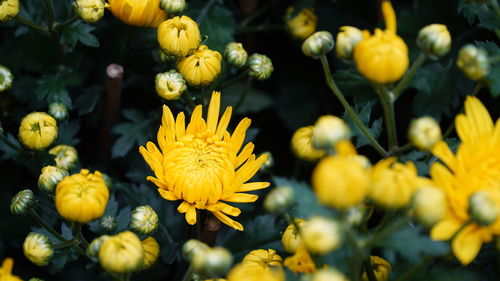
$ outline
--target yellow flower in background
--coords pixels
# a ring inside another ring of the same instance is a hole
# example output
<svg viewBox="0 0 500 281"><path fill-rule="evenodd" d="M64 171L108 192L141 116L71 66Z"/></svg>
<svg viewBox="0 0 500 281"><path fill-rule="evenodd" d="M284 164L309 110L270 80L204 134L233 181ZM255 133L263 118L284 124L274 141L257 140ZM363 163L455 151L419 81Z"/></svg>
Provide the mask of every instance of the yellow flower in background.
<svg viewBox="0 0 500 281"><path fill-rule="evenodd" d="M157 39L162 50L169 55L172 55L178 57L184 57L189 55L196 51L196 50L200 44L201 38L200 32L197 23L187 16L177 16L161 23L158 28Z"/></svg>
<svg viewBox="0 0 500 281"><path fill-rule="evenodd" d="M82 223L87 223L102 216L108 201L109 195L109 191L99 171L92 173L86 169L82 169L79 173L66 177L58 183L55 193L55 203L58 213L64 218L72 221L76 221Z"/></svg>
<svg viewBox="0 0 500 281"><path fill-rule="evenodd" d="M141 242L142 244L143 249L144 253L143 268L146 269L150 268L156 261L158 258L160 251L160 246L156 240L152 237L148 237Z"/></svg>
<svg viewBox="0 0 500 281"><path fill-rule="evenodd" d="M474 81L477 81L485 78L489 73L491 69L491 64L486 50L482 48L479 48L471 44L467 44L460 49L456 63L457 67L462 71L465 76Z"/></svg>
<svg viewBox="0 0 500 281"><path fill-rule="evenodd" d="M336 116L330 115L323 115L317 119L313 128L313 132L312 139L313 144L315 148L326 150L330 149L334 147L337 142L344 140L349 140L351 135L350 129L343 119Z"/></svg>
<svg viewBox="0 0 500 281"><path fill-rule="evenodd" d="M320 269L312 275L311 281L349 281L349 279L343 274L339 271L335 269L331 268L324 268ZM382 281L378 279L377 279L377 281Z"/></svg>
<svg viewBox="0 0 500 281"><path fill-rule="evenodd" d="M106 271L114 273L127 273L136 271L142 268L144 264L144 253L143 246L140 239L133 233L129 231L125 231L111 237L104 241L99 251L99 261L101 265Z"/></svg>
<svg viewBox="0 0 500 281"><path fill-rule="evenodd" d="M101 19L104 15L104 12L106 4L103 0L77 0L73 2L73 8L78 16L83 20L88 23L94 23Z"/></svg>
<svg viewBox="0 0 500 281"><path fill-rule="evenodd" d="M289 7L287 11L286 19L286 23L289 31L293 37L303 40L310 36L311 34L315 32L317 24L318 19L315 13L313 8L307 8L303 9L293 17L292 16L294 9L293 7Z"/></svg>
<svg viewBox="0 0 500 281"><path fill-rule="evenodd" d="M74 167L78 160L78 153L76 149L72 146L66 145L58 145L53 147L53 148L49 150L49 154L54 155L55 157L56 166L61 169L68 170L72 169Z"/></svg>
<svg viewBox="0 0 500 281"><path fill-rule="evenodd" d="M219 74L221 70L221 63L222 57L219 52L211 50L205 45L200 45L197 51L188 57L180 59L177 63L177 68L187 82L193 86L204 86L211 83Z"/></svg>
<svg viewBox="0 0 500 281"><path fill-rule="evenodd" d="M301 245L302 245L302 240L300 235L299 234L299 230L297 230L294 224L289 224L282 235L282 239L281 240L284 248L287 252L291 253L295 253L296 249ZM295 222L298 226L300 228L301 228L305 227L306 223L306 221L302 219L296 219Z"/></svg>
<svg viewBox="0 0 500 281"><path fill-rule="evenodd" d="M445 217L447 206L446 202L445 193L440 189L436 187L432 186L425 186L418 189L413 196L411 205L413 213L412 215L421 223L425 226L429 227L432 226L439 221Z"/></svg>
<svg viewBox="0 0 500 281"><path fill-rule="evenodd" d="M256 266L258 267L252 266L248 267L243 264L238 264L228 273L227 277L227 281L285 281L285 275L284 271L280 268L272 268L266 269L262 267Z"/></svg>
<svg viewBox="0 0 500 281"><path fill-rule="evenodd" d="M373 273L377 281L386 281L389 279L389 275L392 270L392 268L389 262L388 262L384 259L378 256L370 256L370 260L371 266L373 270ZM363 272L362 278L362 281L367 281L369 280L368 276L366 272Z"/></svg>
<svg viewBox="0 0 500 281"><path fill-rule="evenodd" d="M384 16L386 28L385 30L376 29L374 34L370 35L366 30L364 33L364 39L357 43L354 49L354 60L360 73L370 81L380 84L392 83L398 80L403 76L407 69L409 64L408 52L408 48L403 39L396 34L396 17L390 1L386 0L382 2L382 11Z"/></svg>
<svg viewBox="0 0 500 281"><path fill-rule="evenodd" d="M135 0L108 0L109 4L108 8L110 9L114 16L118 18L127 24L135 26L144 27L150 27L154 28L158 27L161 23L167 19L167 14L160 7L160 0L143 0L139 1Z"/></svg>
<svg viewBox="0 0 500 281"><path fill-rule="evenodd" d="M432 153L440 159L444 164L436 162L431 166L431 176L434 184L445 192L448 207L445 217L432 228L430 237L436 240L448 240L454 238L451 244L453 253L462 264L467 265L476 257L483 243L491 242L494 236L500 235L500 221L498 217L490 226L484 226L473 222L461 229L471 218L469 202L471 195L481 192L487 192L492 195L491 199L496 202L496 206L500 206L500 162L500 124L498 120L495 125L487 110L478 98L468 96L465 102L465 113L457 116L455 120L456 130L461 142L455 154L451 151L446 142L441 141L433 148Z"/></svg>
<svg viewBox="0 0 500 281"><path fill-rule="evenodd" d="M21 122L19 130L19 139L24 146L30 149L35 150L42 150L46 148L54 142L57 137L58 133L58 129L56 120L52 117L46 113L42 112L32 112L24 117Z"/></svg>
<svg viewBox="0 0 500 281"><path fill-rule="evenodd" d="M354 48L357 44L359 42L363 39L363 32L356 27L348 26L341 26L340 31L337 35L336 40L336 45L335 49L337 57L341 59L352 59L353 52Z"/></svg>
<svg viewBox="0 0 500 281"><path fill-rule="evenodd" d="M16 276L11 274L14 263L13 259L11 258L5 258L0 269L0 281L22 281L22 279Z"/></svg>
<svg viewBox="0 0 500 281"><path fill-rule="evenodd" d="M296 250L294 255L286 258L284 262L284 266L285 266L293 272L296 273L311 273L316 271L317 269L315 264L311 257L307 251L304 245L300 245Z"/></svg>
<svg viewBox="0 0 500 281"><path fill-rule="evenodd" d="M441 130L437 121L431 117L421 117L416 119L412 120L408 132L408 137L411 143L418 148L422 150L428 151L432 149L434 145L438 143L442 139Z"/></svg>
<svg viewBox="0 0 500 281"><path fill-rule="evenodd" d="M25 256L33 263L39 266L46 266L50 261L54 253L53 245L49 237L40 233L32 232L27 235L24 241L23 246L23 251Z"/></svg>
<svg viewBox="0 0 500 281"><path fill-rule="evenodd" d="M309 161L313 162L318 160L326 154L326 151L316 149L313 145L312 140L313 130L313 126L305 126L307 127L302 127L297 130L293 135L291 141L291 147L292 151L295 155L297 157L302 160Z"/></svg>
<svg viewBox="0 0 500 281"><path fill-rule="evenodd" d="M340 246L342 239L339 223L333 220L323 217L318 216L314 216L309 219L306 226L301 228L300 232L304 245L310 253L316 254L323 255L338 248Z"/></svg>
<svg viewBox="0 0 500 281"><path fill-rule="evenodd" d="M0 22L5 22L17 16L17 15L19 11L19 0L4 0L0 2Z"/></svg>
<svg viewBox="0 0 500 281"><path fill-rule="evenodd" d="M283 258L279 256L275 250L271 249L263 250L265 249L257 249L259 250L254 250L247 254L242 260L241 264L246 267L261 267L267 269L271 267L282 267Z"/></svg>
<svg viewBox="0 0 500 281"><path fill-rule="evenodd" d="M168 107L164 105L162 123L158 132L157 138L159 149L153 142L148 142L145 147L141 146L139 150L143 157L155 174L146 178L158 186L158 191L164 199L173 201L182 200L177 210L181 213L185 213L186 221L191 225L197 223L196 209L205 209L209 211L222 222L238 230L243 230L243 226L227 216L238 216L242 211L223 202L245 203L257 201L258 196L246 192L265 188L269 186L269 182L253 182L247 183L255 174L267 159L265 154L256 159L253 153L254 146L251 142L242 147L247 130L251 122L249 118L244 118L237 126L232 135L227 130L232 111L232 107L227 107L219 121L220 101L220 92L213 92L209 106L206 121L202 116L202 106L198 105L193 112L189 124L185 127L185 116L183 112L179 113L175 119Z"/></svg>

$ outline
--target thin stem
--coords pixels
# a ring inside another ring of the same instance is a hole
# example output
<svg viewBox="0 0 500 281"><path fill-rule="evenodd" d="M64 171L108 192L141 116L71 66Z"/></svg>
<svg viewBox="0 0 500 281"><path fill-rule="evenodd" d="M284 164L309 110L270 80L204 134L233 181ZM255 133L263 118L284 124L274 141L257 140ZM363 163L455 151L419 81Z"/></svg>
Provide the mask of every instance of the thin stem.
<svg viewBox="0 0 500 281"><path fill-rule="evenodd" d="M71 240L66 241L55 244L54 247L56 249L61 249L75 246L79 244L80 243L79 241L75 239L71 239Z"/></svg>
<svg viewBox="0 0 500 281"><path fill-rule="evenodd" d="M213 4L217 1L215 0L209 0L205 5L198 16L198 18L196 20L197 23L200 24L208 13Z"/></svg>
<svg viewBox="0 0 500 281"><path fill-rule="evenodd" d="M349 225L345 232L346 236L348 245L353 249L354 257L350 260L349 271L351 280L356 281L360 280L361 270L365 256L362 249L358 243L355 233L354 234L352 230ZM371 278L370 281L374 281ZM373 270L372 273L373 275Z"/></svg>
<svg viewBox="0 0 500 281"><path fill-rule="evenodd" d="M430 256L428 256L422 260L417 264L412 267L407 271L401 275L394 281L404 281L415 275L413 274L422 268L430 264L432 261L434 257Z"/></svg>
<svg viewBox="0 0 500 281"><path fill-rule="evenodd" d="M49 22L48 30L52 33L53 31L55 21L56 22L54 10L53 5L51 0L44 0L47 11Z"/></svg>
<svg viewBox="0 0 500 281"><path fill-rule="evenodd" d="M234 112L236 112L243 103L250 89L251 84L253 79L249 76L245 85L245 87L239 99L234 108Z"/></svg>
<svg viewBox="0 0 500 281"><path fill-rule="evenodd" d="M191 108L192 109L193 109L197 106L196 105L193 100L193 98L189 90L187 88L186 91L185 91L183 96L184 100L188 103Z"/></svg>
<svg viewBox="0 0 500 281"><path fill-rule="evenodd" d="M30 20L19 15L17 15L15 19L20 23L31 28L39 31L48 35L49 34L49 30L46 27L33 22Z"/></svg>
<svg viewBox="0 0 500 281"><path fill-rule="evenodd" d="M171 235L166 227L159 223L159 227L160 231L162 231L166 237L169 243L173 243L174 241Z"/></svg>
<svg viewBox="0 0 500 281"><path fill-rule="evenodd" d="M426 60L427 56L422 52L413 63L408 71L403 77L402 79L396 86L392 91L394 96L394 100L396 100L402 93L406 88L411 81L414 76L416 72L423 64Z"/></svg>
<svg viewBox="0 0 500 281"><path fill-rule="evenodd" d="M60 24L56 24L56 30L58 31L62 31L68 26L77 21L80 17L76 15L74 15L74 16L64 23Z"/></svg>
<svg viewBox="0 0 500 281"><path fill-rule="evenodd" d="M241 72L241 73L230 80L226 82L221 85L221 89L227 88L228 87L237 82L243 78L247 77L248 75L249 70L248 68Z"/></svg>
<svg viewBox="0 0 500 281"><path fill-rule="evenodd" d="M391 152L395 155L400 155L410 150L414 147L411 143L407 143L407 144L394 148Z"/></svg>
<svg viewBox="0 0 500 281"><path fill-rule="evenodd" d="M386 127L386 131L388 139L389 151L390 152L398 146L396 126L394 108L394 95L390 92L389 92L385 86L375 86L376 91L378 94L383 108Z"/></svg>
<svg viewBox="0 0 500 281"><path fill-rule="evenodd" d="M323 68L327 84L330 88L334 94L339 100L347 112L349 116L362 133L381 156L386 157L389 155L385 150L371 134L352 108L347 101L340 90L335 83L332 77L330 69L329 64L325 55L322 55L320 58Z"/></svg>
<svg viewBox="0 0 500 281"><path fill-rule="evenodd" d="M28 211L31 216L36 220L38 224L46 230L56 238L61 241L66 242L68 241L60 234L50 226L40 217L36 211L31 208L29 208Z"/></svg>
<svg viewBox="0 0 500 281"><path fill-rule="evenodd" d="M190 264L184 275L182 279L182 281L191 281L193 276L194 271L192 265L193 264Z"/></svg>

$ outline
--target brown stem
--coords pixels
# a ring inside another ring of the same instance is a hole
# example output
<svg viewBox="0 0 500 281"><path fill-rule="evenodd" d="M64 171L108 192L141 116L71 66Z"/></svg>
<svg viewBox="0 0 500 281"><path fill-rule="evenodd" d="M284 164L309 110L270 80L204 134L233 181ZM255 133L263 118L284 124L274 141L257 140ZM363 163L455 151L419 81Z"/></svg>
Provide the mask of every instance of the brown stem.
<svg viewBox="0 0 500 281"><path fill-rule="evenodd" d="M205 218L202 223L197 223L197 239L201 241L210 246L213 246L215 243L217 235L221 225L220 221L210 213L201 214L201 212L198 212L200 217L204 216ZM202 222L199 219L198 222Z"/></svg>

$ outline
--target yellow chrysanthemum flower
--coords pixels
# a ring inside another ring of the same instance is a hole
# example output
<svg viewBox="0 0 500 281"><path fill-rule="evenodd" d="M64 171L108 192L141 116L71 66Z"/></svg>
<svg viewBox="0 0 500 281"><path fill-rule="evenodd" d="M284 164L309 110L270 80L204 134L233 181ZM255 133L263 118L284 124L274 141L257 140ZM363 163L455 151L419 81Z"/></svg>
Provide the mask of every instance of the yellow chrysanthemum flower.
<svg viewBox="0 0 500 281"><path fill-rule="evenodd" d="M177 69L188 83L193 86L203 86L211 83L221 72L221 63L222 57L219 52L211 50L205 45L200 45L197 51L191 55L177 61Z"/></svg>
<svg viewBox="0 0 500 281"><path fill-rule="evenodd" d="M243 264L238 264L230 271L227 277L227 281L285 281L285 274L283 270L279 268L266 269L262 267L248 267Z"/></svg>
<svg viewBox="0 0 500 281"><path fill-rule="evenodd" d="M284 265L294 273L311 273L316 271L317 269L315 264L311 257L303 244L296 249L295 255L285 258Z"/></svg>
<svg viewBox="0 0 500 281"><path fill-rule="evenodd" d="M291 16L294 10L294 7L289 7L287 11L286 19L287 17L286 23L289 31L292 36L298 39L304 40L305 39L315 32L317 24L318 19L315 13L313 8L307 8L303 9L297 14L292 18Z"/></svg>
<svg viewBox="0 0 500 281"><path fill-rule="evenodd" d="M144 253L143 268L146 269L150 268L156 261L158 258L160 251L160 246L158 242L153 237L149 237L141 241Z"/></svg>
<svg viewBox="0 0 500 281"><path fill-rule="evenodd" d="M317 149L313 146L312 140L313 132L313 126L305 126L307 127L302 127L297 130L293 135L291 141L291 148L293 153L300 159L313 162L318 160L326 154L326 151Z"/></svg>
<svg viewBox="0 0 500 281"><path fill-rule="evenodd" d="M197 23L188 16L175 17L167 20L160 24L158 28L157 37L160 46L165 53L178 57L184 57L191 54L196 51L196 50L200 44L201 38L200 32Z"/></svg>
<svg viewBox="0 0 500 281"><path fill-rule="evenodd" d="M194 110L189 123L186 128L184 112L178 113L176 120L168 107L164 105L162 123L158 132L157 139L159 148L151 142L146 143L146 147L141 146L139 150L143 157L155 174L146 178L158 186L158 191L164 199L173 201L178 200L184 201L178 206L178 211L185 214L186 221L190 224L196 224L196 209L205 209L209 211L222 222L238 230L243 230L243 226L226 215L235 216L240 215L240 210L223 202L247 203L257 201L258 195L243 193L269 187L269 182L255 182L247 183L265 162L267 158L265 154L256 159L253 153L254 145L250 142L241 149L248 128L251 122L247 117L241 120L231 136L227 129L233 108L228 106L219 121L220 101L220 92L213 92L206 120L202 118L202 106L198 105Z"/></svg>
<svg viewBox="0 0 500 281"><path fill-rule="evenodd" d="M248 267L256 267L254 266L261 267L267 269L271 267L282 267L283 258L279 256L275 250L271 249L263 250L265 249L257 249L259 250L254 250L249 253L243 258L242 265Z"/></svg>
<svg viewBox="0 0 500 281"><path fill-rule="evenodd" d="M5 0L0 2L0 22L5 22L13 18L18 15L19 9L19 0Z"/></svg>
<svg viewBox="0 0 500 281"><path fill-rule="evenodd" d="M5 258L3 262L1 267L0 268L0 281L22 281L22 279L16 276L11 274L14 263L13 259L11 258Z"/></svg>
<svg viewBox="0 0 500 281"><path fill-rule="evenodd" d="M461 230L462 226L471 220L471 216L468 211L469 207L469 197L477 192L483 191L495 194L500 193L500 121L494 123L487 110L476 97L467 97L465 104L465 113L457 116L455 122L457 133L461 141L455 155L444 141L439 142L431 152L445 164L435 163L431 166L431 176L435 185L441 188L445 193L448 204L448 208L445 217L432 228L431 237L436 240L447 240L454 238L451 244L454 254L462 264L467 265L476 257L483 243L491 242L494 236L500 235L500 221L498 217L490 226L483 226L475 222L470 223ZM500 206L499 196L492 196L498 206Z"/></svg>
<svg viewBox="0 0 500 281"><path fill-rule="evenodd" d="M58 133L58 129L56 120L52 117L46 113L42 112L32 112L24 117L21 122L19 130L19 139L23 145L30 149L35 150L42 150L46 148L54 142L57 137Z"/></svg>
<svg viewBox="0 0 500 281"><path fill-rule="evenodd" d="M290 253L295 253L296 250L303 242L298 230L297 229L294 224L289 224L282 235L282 237L281 241L285 250L286 251ZM307 222L303 219L296 219L295 222L298 227L301 228L305 227L306 223Z"/></svg>
<svg viewBox="0 0 500 281"><path fill-rule="evenodd" d="M139 1L135 0L108 0L109 4L108 8L110 9L114 16L118 18L127 24L135 26L156 28L164 21L167 19L167 14L160 7L160 0L143 0Z"/></svg>

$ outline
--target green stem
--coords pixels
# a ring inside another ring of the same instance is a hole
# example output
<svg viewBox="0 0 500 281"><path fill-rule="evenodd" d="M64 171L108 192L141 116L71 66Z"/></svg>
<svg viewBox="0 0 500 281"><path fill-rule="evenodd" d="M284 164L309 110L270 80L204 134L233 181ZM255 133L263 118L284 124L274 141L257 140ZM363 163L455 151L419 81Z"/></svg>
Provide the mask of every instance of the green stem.
<svg viewBox="0 0 500 281"><path fill-rule="evenodd" d="M38 224L46 230L56 238L61 241L66 242L68 241L60 234L56 231L50 226L40 217L36 211L31 208L29 208L28 211L31 216L36 220Z"/></svg>
<svg viewBox="0 0 500 281"><path fill-rule="evenodd" d="M58 31L62 31L68 26L77 21L80 17L76 15L74 15L74 16L64 23L60 24L56 24L56 28L54 28Z"/></svg>
<svg viewBox="0 0 500 281"><path fill-rule="evenodd" d="M216 1L217 0L209 0L205 5L198 16L198 18L196 20L197 23L200 24L208 13L210 9Z"/></svg>
<svg viewBox="0 0 500 281"><path fill-rule="evenodd" d="M182 95L184 99L188 104L191 108L193 110L196 106L196 105L193 100L193 98L189 90L187 88L186 91L185 90L184 95Z"/></svg>
<svg viewBox="0 0 500 281"><path fill-rule="evenodd" d="M54 10L53 5L51 0L44 0L47 11L49 22L48 30L52 33L53 31L55 21L56 22Z"/></svg>
<svg viewBox="0 0 500 281"><path fill-rule="evenodd" d="M247 77L249 72L249 70L247 67L245 70L238 75L233 78L230 80L226 82L221 85L221 89L224 89L228 87L237 82L243 78Z"/></svg>
<svg viewBox="0 0 500 281"><path fill-rule="evenodd" d="M162 231L166 237L169 243L173 243L174 241L172 237L167 228L160 223L159 222L159 227L160 231Z"/></svg>
<svg viewBox="0 0 500 281"><path fill-rule="evenodd" d="M253 79L249 76L245 85L245 87L239 99L234 108L234 112L236 112L243 103L250 89L251 84Z"/></svg>
<svg viewBox="0 0 500 281"><path fill-rule="evenodd" d="M420 262L412 267L407 271L401 275L394 281L404 281L414 276L415 273L422 268L430 264L432 261L434 257L429 256L420 261Z"/></svg>
<svg viewBox="0 0 500 281"><path fill-rule="evenodd" d="M383 108L386 127L386 133L388 138L389 152L390 152L398 146L396 126L394 108L394 95L384 86L375 86L376 91L378 94Z"/></svg>
<svg viewBox="0 0 500 281"><path fill-rule="evenodd" d="M388 154L385 150L377 141L371 134L352 108L347 101L340 90L337 86L332 77L329 64L327 59L325 55L322 55L320 58L323 68L327 84L334 94L339 100L348 114L351 119L358 128L371 144L377 151L382 156L387 158Z"/></svg>
<svg viewBox="0 0 500 281"><path fill-rule="evenodd" d="M394 98L394 100L398 99L399 97L406 88L411 81L414 76L416 72L423 64L426 60L427 56L422 52L413 63L408 71L403 77L402 79L396 86L392 91Z"/></svg>
<svg viewBox="0 0 500 281"><path fill-rule="evenodd" d="M350 280L359 281L362 274L361 270L363 265L363 260L365 259L365 255L362 249L358 243L358 240L355 234L352 230L350 226L347 226L345 233L347 240L348 245L350 246L353 252L354 256L350 259L349 270ZM370 281L374 281L371 278ZM372 273L373 275L373 270Z"/></svg>
<svg viewBox="0 0 500 281"><path fill-rule="evenodd" d="M182 281L191 281L193 276L194 271L192 265L193 264L190 264L184 275L182 279Z"/></svg>
<svg viewBox="0 0 500 281"><path fill-rule="evenodd" d="M48 35L49 33L49 29L48 31L47 27L40 25L31 21L30 20L19 15L17 15L15 19L20 23L24 25L39 31Z"/></svg>
<svg viewBox="0 0 500 281"><path fill-rule="evenodd" d="M382 230L375 233L372 237L372 238L367 241L366 241L365 245L369 246L373 246L381 240L382 240L391 235L398 230L408 224L408 218L407 218L403 216L398 219L392 224L387 227L382 229Z"/></svg>
<svg viewBox="0 0 500 281"><path fill-rule="evenodd" d="M79 241L75 239L72 239L70 240L58 243L54 245L54 249L61 249L75 246L79 244L80 243Z"/></svg>
<svg viewBox="0 0 500 281"><path fill-rule="evenodd" d="M405 144L405 145L394 148L391 152L395 155L400 155L410 150L414 147L411 143L410 143Z"/></svg>

